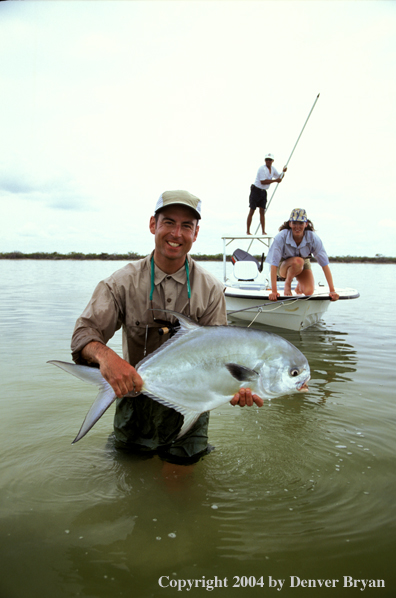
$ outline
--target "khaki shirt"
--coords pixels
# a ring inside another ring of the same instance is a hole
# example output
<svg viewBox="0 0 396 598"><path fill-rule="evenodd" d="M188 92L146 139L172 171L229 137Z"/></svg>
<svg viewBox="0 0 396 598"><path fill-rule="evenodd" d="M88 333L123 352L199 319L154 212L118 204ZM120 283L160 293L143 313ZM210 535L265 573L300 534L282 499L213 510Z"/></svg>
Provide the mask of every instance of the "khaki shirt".
<svg viewBox="0 0 396 598"><path fill-rule="evenodd" d="M227 325L226 308L223 284L188 257L192 298L188 299L186 271L184 267L172 275L168 275L155 266L153 298L150 302L151 278L151 255L143 259L129 264L98 284L90 301L76 324L72 339L72 356L77 363L84 363L80 353L84 346L93 340L106 344L118 329L122 326L123 342L123 358L134 366L146 355L151 353L170 337L159 333L160 323L154 321L154 317L173 322L175 318L161 311L165 308L185 314L202 325ZM144 395L128 396L117 399L114 426L116 446L130 450L156 451L168 458L193 458L207 450L209 413L203 413L187 434L177 440L178 432L183 422L183 415Z"/></svg>
<svg viewBox="0 0 396 598"><path fill-rule="evenodd" d="M76 323L72 338L72 357L76 363L85 363L80 354L83 347L93 340L106 344L118 329L122 327L123 358L134 366L143 358L145 353L150 354L168 339L168 335L160 336L158 329L162 326L154 318L171 321L176 319L161 310L165 308L181 313L190 317L201 325L227 325L224 285L188 256L191 291L191 299L188 299L185 266L174 274L168 275L155 266L154 293L150 302L151 278L151 255L141 260L130 263L98 284L89 303Z"/></svg>

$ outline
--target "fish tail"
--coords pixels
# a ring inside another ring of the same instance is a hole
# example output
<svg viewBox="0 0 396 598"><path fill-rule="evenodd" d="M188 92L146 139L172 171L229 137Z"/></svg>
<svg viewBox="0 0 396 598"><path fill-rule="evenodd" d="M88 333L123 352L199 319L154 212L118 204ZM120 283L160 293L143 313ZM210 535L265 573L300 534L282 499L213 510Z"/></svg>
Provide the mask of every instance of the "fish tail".
<svg viewBox="0 0 396 598"><path fill-rule="evenodd" d="M73 444L85 436L110 406L116 398L115 392L107 381L103 377L99 369L95 367L84 366L55 360L52 360L47 362L60 368L84 381L99 387L99 392L94 402L89 410L79 431L72 443Z"/></svg>

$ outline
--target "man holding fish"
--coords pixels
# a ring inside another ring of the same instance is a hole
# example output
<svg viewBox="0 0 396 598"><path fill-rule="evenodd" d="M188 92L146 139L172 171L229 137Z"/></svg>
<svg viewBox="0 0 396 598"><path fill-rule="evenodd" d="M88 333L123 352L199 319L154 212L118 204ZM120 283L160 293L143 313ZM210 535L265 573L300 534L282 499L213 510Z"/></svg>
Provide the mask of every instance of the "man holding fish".
<svg viewBox="0 0 396 598"><path fill-rule="evenodd" d="M129 264L98 284L89 303L76 324L72 339L72 353L74 361L79 364L98 364L101 372L118 397L114 425L117 446L134 450L157 451L169 457L179 459L193 458L207 452L208 412L203 413L188 432L178 439L178 434L183 422L183 415L143 394L136 396L142 389L143 381L135 367L145 356L154 352L170 337L162 333L166 327L171 329L175 319L163 310L175 311L188 316L201 325L227 325L226 310L223 285L214 277L198 265L188 254L198 235L201 216L201 201L189 192L180 190L163 192L156 205L154 215L150 218L149 229L156 239L153 253L145 258ZM262 406L263 400L248 388L240 388L231 401L233 405ZM124 359L114 352L106 343L122 326Z"/></svg>

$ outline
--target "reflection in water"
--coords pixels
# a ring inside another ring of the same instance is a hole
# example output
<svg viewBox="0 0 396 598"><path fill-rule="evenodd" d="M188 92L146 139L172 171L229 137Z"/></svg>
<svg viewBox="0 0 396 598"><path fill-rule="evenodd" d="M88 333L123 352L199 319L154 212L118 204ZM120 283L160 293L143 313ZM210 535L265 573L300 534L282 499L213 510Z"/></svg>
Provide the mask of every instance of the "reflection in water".
<svg viewBox="0 0 396 598"><path fill-rule="evenodd" d="M352 344L347 343L347 333L329 329L321 323L302 332L271 328L271 332L281 335L297 347L305 356L309 363L311 372L310 391L306 398L312 401L324 400L336 393L330 383L335 382L345 383L352 382L353 378L349 375L356 371L357 365L357 352ZM259 325L254 325L253 328L264 330L270 329ZM344 386L342 392L346 392Z"/></svg>
<svg viewBox="0 0 396 598"><path fill-rule="evenodd" d="M357 363L357 353L353 346L346 342L347 334L332 330L320 329L320 325L313 328L313 329L305 331L307 335L301 335L298 345L307 358L311 368L311 387L315 387L316 391L315 394L321 396L321 400L331 397L334 392L330 383L336 382L343 383L352 382L353 378L350 374L356 371Z"/></svg>

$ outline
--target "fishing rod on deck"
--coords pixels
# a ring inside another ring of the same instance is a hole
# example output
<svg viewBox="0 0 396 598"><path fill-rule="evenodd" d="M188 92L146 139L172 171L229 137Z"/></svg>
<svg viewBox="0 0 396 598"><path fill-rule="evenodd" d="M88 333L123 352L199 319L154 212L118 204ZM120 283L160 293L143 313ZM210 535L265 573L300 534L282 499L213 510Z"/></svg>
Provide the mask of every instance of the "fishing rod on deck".
<svg viewBox="0 0 396 598"><path fill-rule="evenodd" d="M316 98L302 129L299 135L290 155L285 165L286 169L291 159L299 141L301 137L311 115L319 98L320 92ZM275 188L268 203L266 207L265 212L266 213L280 183L277 183ZM260 223L257 227L255 234L256 236L260 227ZM253 242L252 239L247 250L249 252L251 246ZM283 171L280 176L281 180L284 176L284 172Z"/></svg>
<svg viewBox="0 0 396 598"><path fill-rule="evenodd" d="M270 306L277 309L281 307L286 303L291 302L302 301L306 301L310 299L310 296L293 296L285 298L275 301L270 301L257 305L230 311L227 311L227 316L242 312L251 310L256 309L259 311L263 309L262 308Z"/></svg>

